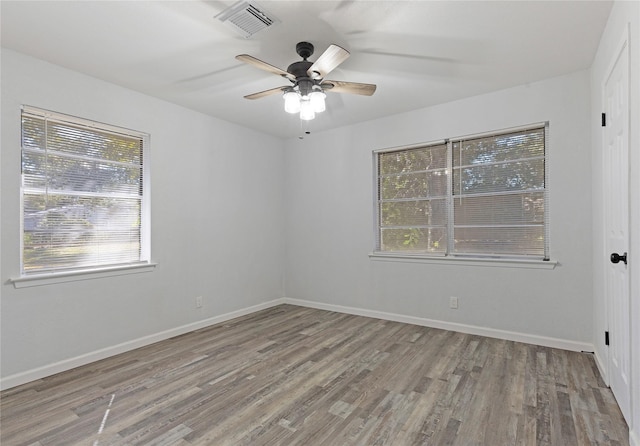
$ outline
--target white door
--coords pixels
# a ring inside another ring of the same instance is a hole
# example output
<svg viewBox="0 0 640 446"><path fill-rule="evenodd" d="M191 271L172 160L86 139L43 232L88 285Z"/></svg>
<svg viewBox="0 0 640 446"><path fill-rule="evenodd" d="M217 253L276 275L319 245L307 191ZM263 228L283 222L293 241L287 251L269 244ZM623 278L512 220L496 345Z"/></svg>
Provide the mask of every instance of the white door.
<svg viewBox="0 0 640 446"><path fill-rule="evenodd" d="M630 422L630 308L628 255L629 241L629 194L628 177L629 161L628 157L629 145L629 79L628 40L625 39L606 79L603 87L605 100L606 124L604 128L603 167L604 173L605 245L607 258L605 278L607 298L609 338L609 384L626 419Z"/></svg>

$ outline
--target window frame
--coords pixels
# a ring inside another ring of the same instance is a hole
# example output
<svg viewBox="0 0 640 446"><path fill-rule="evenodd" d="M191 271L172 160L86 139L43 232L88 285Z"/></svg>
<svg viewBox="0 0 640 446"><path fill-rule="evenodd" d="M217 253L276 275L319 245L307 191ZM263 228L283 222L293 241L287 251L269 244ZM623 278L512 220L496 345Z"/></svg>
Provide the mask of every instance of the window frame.
<svg viewBox="0 0 640 446"><path fill-rule="evenodd" d="M140 199L140 243L139 256L137 261L119 263L104 265L96 264L92 265L30 272L24 270L25 198L26 189L21 174L20 195L20 269L20 276L11 280L16 288L85 279L150 271L154 268L155 264L151 262L150 230L151 226L150 191L150 134L126 128L27 105L23 105L20 111L21 117L20 121L22 126L22 116L26 114L40 116L44 119L51 119L63 124L68 124L72 126L79 126L103 132L122 135L142 140L142 152L141 161L142 177L141 181L142 193ZM22 141L22 127L21 130L21 154L24 149Z"/></svg>
<svg viewBox="0 0 640 446"><path fill-rule="evenodd" d="M368 254L373 260L434 263L441 264L448 264L455 263L467 265L492 266L525 267L552 269L559 263L550 259L550 227L549 198L550 194L549 179L549 155L550 151L549 136L549 121L461 136L402 146L373 150L372 155L373 168L374 250ZM510 134L508 133L524 132L536 129L542 129L544 133L544 222L543 226L544 240L544 256L525 255L475 254L452 252L453 248L451 242L454 236L454 230L453 201L455 197L453 190L453 155L452 146L454 142ZM386 153L407 151L442 144L447 144L447 219L446 228L448 241L446 251L442 253L392 251L381 251L381 227L379 177L379 155Z"/></svg>

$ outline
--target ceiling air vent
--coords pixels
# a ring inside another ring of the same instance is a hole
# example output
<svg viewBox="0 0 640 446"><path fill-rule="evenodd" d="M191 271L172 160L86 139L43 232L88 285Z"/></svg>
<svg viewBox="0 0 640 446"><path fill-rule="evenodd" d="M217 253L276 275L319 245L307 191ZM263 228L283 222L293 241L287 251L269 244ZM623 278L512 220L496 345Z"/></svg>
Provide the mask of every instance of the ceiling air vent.
<svg viewBox="0 0 640 446"><path fill-rule="evenodd" d="M260 7L244 1L240 1L215 16L219 20L234 29L244 37L248 38L254 35L254 34L279 22L279 20Z"/></svg>

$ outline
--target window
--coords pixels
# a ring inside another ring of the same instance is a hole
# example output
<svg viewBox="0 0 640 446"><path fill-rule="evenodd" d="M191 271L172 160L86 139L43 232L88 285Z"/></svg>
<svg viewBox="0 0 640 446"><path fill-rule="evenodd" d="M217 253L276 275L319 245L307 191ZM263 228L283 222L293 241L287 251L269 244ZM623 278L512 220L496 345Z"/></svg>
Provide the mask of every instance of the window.
<svg viewBox="0 0 640 446"><path fill-rule="evenodd" d="M21 270L23 275L73 271L134 264L148 261L148 191L143 187L145 176L143 162L148 136L142 133L25 106L22 111L22 228L23 232Z"/></svg>
<svg viewBox="0 0 640 446"><path fill-rule="evenodd" d="M547 176L545 144L548 126L542 124L527 127L398 149L374 151L377 181L377 241L376 252L433 256L548 259L548 219Z"/></svg>

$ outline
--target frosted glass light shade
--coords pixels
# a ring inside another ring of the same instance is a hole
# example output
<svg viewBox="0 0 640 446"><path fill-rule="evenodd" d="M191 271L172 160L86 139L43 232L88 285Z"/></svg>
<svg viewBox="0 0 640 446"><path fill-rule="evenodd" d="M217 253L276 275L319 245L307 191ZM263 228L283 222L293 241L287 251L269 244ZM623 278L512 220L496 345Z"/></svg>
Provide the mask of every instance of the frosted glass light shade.
<svg viewBox="0 0 640 446"><path fill-rule="evenodd" d="M298 93L294 91L288 91L283 94L285 112L293 114L300 112L301 108L300 97Z"/></svg>
<svg viewBox="0 0 640 446"><path fill-rule="evenodd" d="M300 103L300 120L311 120L315 118L315 113L310 100L308 97L303 97Z"/></svg>
<svg viewBox="0 0 640 446"><path fill-rule="evenodd" d="M325 111L326 109L325 99L326 95L322 90L314 90L309 95L312 108L314 112L319 113Z"/></svg>

